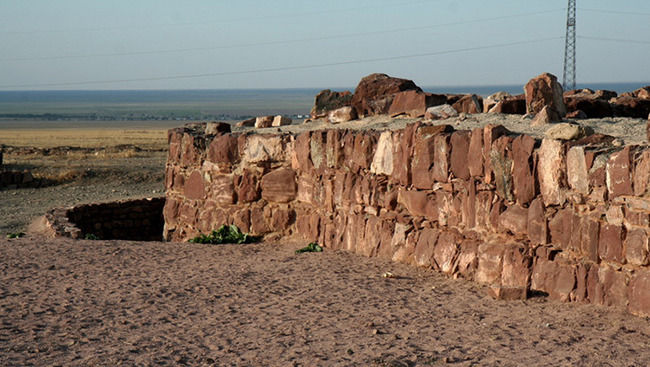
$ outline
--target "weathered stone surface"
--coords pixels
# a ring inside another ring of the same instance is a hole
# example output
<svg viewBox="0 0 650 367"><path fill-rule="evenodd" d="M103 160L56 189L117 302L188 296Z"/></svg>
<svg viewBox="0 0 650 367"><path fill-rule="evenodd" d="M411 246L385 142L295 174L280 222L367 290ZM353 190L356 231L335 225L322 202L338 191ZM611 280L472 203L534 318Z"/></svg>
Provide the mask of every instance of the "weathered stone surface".
<svg viewBox="0 0 650 367"><path fill-rule="evenodd" d="M614 198L623 195L633 195L630 161L630 147L626 146L622 150L611 155L606 167L606 178L607 186L610 198Z"/></svg>
<svg viewBox="0 0 650 367"><path fill-rule="evenodd" d="M520 135L512 141L512 152L513 160L512 171L514 195L519 204L528 204L536 195L536 180L535 178L536 160L533 153L536 143L535 139L527 135Z"/></svg>
<svg viewBox="0 0 650 367"><path fill-rule="evenodd" d="M606 265L600 267L598 270L598 275L599 281L602 286L602 303L607 306L612 306L625 307L628 303L628 290L626 277L624 273Z"/></svg>
<svg viewBox="0 0 650 367"><path fill-rule="evenodd" d="M260 190L258 181L258 177L250 170L244 169L240 175L236 176L234 183L236 190L238 200L242 203L246 203L253 202L259 200L260 196Z"/></svg>
<svg viewBox="0 0 650 367"><path fill-rule="evenodd" d="M356 110L350 106L346 106L330 111L327 115L327 122L334 124L355 120L358 118Z"/></svg>
<svg viewBox="0 0 650 367"><path fill-rule="evenodd" d="M392 116L403 114L413 118L421 117L425 116L425 112L429 107L444 104L447 98L443 95L432 94L416 90L406 90L395 94L391 105L387 113Z"/></svg>
<svg viewBox="0 0 650 367"><path fill-rule="evenodd" d="M332 91L327 89L321 91L315 96L314 105L309 113L312 118L318 118L327 116L329 112L339 109L346 106L349 106L353 95L348 91L340 92Z"/></svg>
<svg viewBox="0 0 650 367"><path fill-rule="evenodd" d="M483 111L484 113L488 113L497 103L501 101L512 97L510 94L504 91L500 91L493 94L485 98L483 102Z"/></svg>
<svg viewBox="0 0 650 367"><path fill-rule="evenodd" d="M437 210L434 199L429 198L427 193L423 191L408 190L403 190L399 192L398 202L405 206L411 215L432 218L437 217Z"/></svg>
<svg viewBox="0 0 650 367"><path fill-rule="evenodd" d="M229 175L223 175L219 174L212 177L212 181L210 184L210 192L209 196L215 201L218 206L225 206L232 205L235 200L235 192L233 182L233 178Z"/></svg>
<svg viewBox="0 0 650 367"><path fill-rule="evenodd" d="M614 108L614 112L616 116L624 117L641 118L646 118L650 112L650 100L644 99L628 96L623 96L613 99Z"/></svg>
<svg viewBox="0 0 650 367"><path fill-rule="evenodd" d="M426 228L421 231L420 236L415 248L414 255L415 264L419 266L426 267L432 266L433 261L433 255L436 243L438 238L439 232L433 229Z"/></svg>
<svg viewBox="0 0 650 367"><path fill-rule="evenodd" d="M256 122L256 118L252 118L250 119L244 120L237 123L236 126L239 127L254 127Z"/></svg>
<svg viewBox="0 0 650 367"><path fill-rule="evenodd" d="M629 300L628 308L630 312L638 316L645 317L650 317L650 292L647 290L650 289L650 270L644 269L635 273L630 282L627 293Z"/></svg>
<svg viewBox="0 0 650 367"><path fill-rule="evenodd" d="M564 147L560 141L547 138L543 140L538 152L539 156L538 170L537 170L541 193L546 206L553 205L562 205L566 199L565 186L566 158L565 160L566 153Z"/></svg>
<svg viewBox="0 0 650 367"><path fill-rule="evenodd" d="M534 244L544 244L548 243L548 228L545 216L545 211L543 202L541 198L535 198L530 204L527 214L527 231L530 241Z"/></svg>
<svg viewBox="0 0 650 367"><path fill-rule="evenodd" d="M233 164L237 163L239 160L238 141L237 137L229 134L225 134L214 138L209 145L207 155L207 160L214 163Z"/></svg>
<svg viewBox="0 0 650 367"><path fill-rule="evenodd" d="M546 105L561 118L567 113L563 98L563 91L562 87L555 76L549 73L544 73L530 80L524 88L526 99L526 105L527 113L532 114L538 114Z"/></svg>
<svg viewBox="0 0 650 367"><path fill-rule="evenodd" d="M533 267L531 279L531 289L547 292L551 298L564 302L570 301L570 296L576 285L575 269L567 264L562 264L558 262L538 258Z"/></svg>
<svg viewBox="0 0 650 367"><path fill-rule="evenodd" d="M272 126L274 120L274 116L259 116L261 117L257 117L255 123L254 127L257 128L268 128Z"/></svg>
<svg viewBox="0 0 650 367"><path fill-rule="evenodd" d="M504 212L500 214L499 219L499 226L504 229L511 232L515 235L527 235L528 217L528 210L518 205L514 205L507 208Z"/></svg>
<svg viewBox="0 0 650 367"><path fill-rule="evenodd" d="M636 165L634 172L634 178L633 182L634 194L636 196L643 196L647 191L650 186L650 150L647 149L642 152L637 160Z"/></svg>
<svg viewBox="0 0 650 367"><path fill-rule="evenodd" d="M599 255L602 260L615 262L620 264L624 263L623 242L624 230L623 226L604 223L600 228L599 243Z"/></svg>
<svg viewBox="0 0 650 367"><path fill-rule="evenodd" d="M552 126L547 129L545 133L546 138L552 139L563 140L574 140L581 139L591 132L583 126L578 124L568 123L560 123Z"/></svg>
<svg viewBox="0 0 650 367"><path fill-rule="evenodd" d="M483 158L484 166L485 182L489 184L493 183L492 167L490 155L492 150L492 146L494 141L503 136L508 134L509 132L506 128L501 125L489 124L483 127Z"/></svg>
<svg viewBox="0 0 650 367"><path fill-rule="evenodd" d="M522 115L526 114L526 101L524 95L519 95L521 96L516 96L499 101L498 103L487 112L491 113L516 114Z"/></svg>
<svg viewBox="0 0 650 367"><path fill-rule="evenodd" d="M578 118L597 118L612 117L614 114L614 110L612 106L608 101L592 97L581 97L576 97L564 98L568 113L566 117L570 119L570 113L574 113L580 111L585 115ZM577 117L571 117L572 119Z"/></svg>
<svg viewBox="0 0 650 367"><path fill-rule="evenodd" d="M215 135L229 133L231 132L231 125L227 123L223 122L208 122L207 124L206 122L205 134L208 135Z"/></svg>
<svg viewBox="0 0 650 367"><path fill-rule="evenodd" d="M550 234L551 242L558 247L564 250L568 250L571 239L573 224L572 222L573 218L573 210L570 208L560 209L548 222L548 226Z"/></svg>
<svg viewBox="0 0 650 367"><path fill-rule="evenodd" d="M460 234L454 231L444 231L439 234L438 239L433 252L433 258L438 268L444 273L451 274L455 271L456 263L456 257L458 253L458 248L462 238Z"/></svg>
<svg viewBox="0 0 650 367"><path fill-rule="evenodd" d="M569 149L567 153L567 179L570 187L577 192L583 195L589 195L589 180L587 164L585 157L585 151L583 146L576 146Z"/></svg>
<svg viewBox="0 0 650 367"><path fill-rule="evenodd" d="M252 163L256 163L274 161L280 161L286 158L284 146L282 138L280 136L268 135L253 135L245 137L243 145L243 149L240 153L244 162ZM240 139L239 144L240 149L242 149L242 142Z"/></svg>
<svg viewBox="0 0 650 367"><path fill-rule="evenodd" d="M549 106L544 106L534 117L530 124L532 126L544 126L553 123L558 122L562 120L557 111L556 111Z"/></svg>
<svg viewBox="0 0 650 367"><path fill-rule="evenodd" d="M483 163L484 158L483 155L483 128L476 128L472 130L468 152L468 156L472 158L468 160L468 168L469 172L472 177L478 177L483 176L484 172Z"/></svg>
<svg viewBox="0 0 650 367"><path fill-rule="evenodd" d="M509 202L514 201L513 190L513 184L512 169L513 163L511 155L511 146L512 138L508 136L502 136L495 140L491 147L489 155L490 166L496 187L497 194L503 199Z"/></svg>
<svg viewBox="0 0 650 367"><path fill-rule="evenodd" d="M412 162L414 158L414 150L417 130L420 125L420 123L409 124L400 134L399 132L394 135L394 142L393 144L395 149L394 162L395 162L392 177L393 180L398 183L405 186L409 186L412 181Z"/></svg>
<svg viewBox="0 0 650 367"><path fill-rule="evenodd" d="M456 178L464 179L468 179L470 176L468 164L470 156L468 157L470 140L470 131L456 131L451 136L451 144L450 165L451 171Z"/></svg>
<svg viewBox="0 0 650 367"><path fill-rule="evenodd" d="M392 175L394 165L393 158L393 145L392 132L390 131L381 132L373 160L370 167L370 173L379 174Z"/></svg>
<svg viewBox="0 0 650 367"><path fill-rule="evenodd" d="M435 106L427 108L423 117L428 120L436 120L445 119L453 117L457 117L459 115L457 111L451 105L447 104L442 104L444 105Z"/></svg>
<svg viewBox="0 0 650 367"><path fill-rule="evenodd" d="M648 233L646 229L638 228L637 229L633 229L627 232L624 245L625 251L625 257L628 263L638 266L645 266L650 264L648 256L650 250L649 243Z"/></svg>
<svg viewBox="0 0 650 367"><path fill-rule="evenodd" d="M455 102L452 106L458 113L464 113L475 114L483 112L483 98L474 94L469 95L465 95Z"/></svg>
<svg viewBox="0 0 650 367"><path fill-rule="evenodd" d="M355 90L354 94L351 100L351 104L360 116L366 116L387 113L393 101L394 95L399 92L409 90L422 91L413 81L409 80L391 77L385 74L371 74L361 79Z"/></svg>
<svg viewBox="0 0 650 367"><path fill-rule="evenodd" d="M276 115L273 119L271 126L273 127L277 127L289 125L292 123L292 119L288 117L280 115Z"/></svg>
<svg viewBox="0 0 650 367"><path fill-rule="evenodd" d="M434 164L431 171L433 180L440 182L448 182L449 172L450 144L449 145L450 136L447 134L439 134L434 137Z"/></svg>
<svg viewBox="0 0 650 367"><path fill-rule="evenodd" d="M184 194L186 198L193 200L199 200L204 198L205 194L205 183L202 175L200 171L196 170L191 173L184 186Z"/></svg>
<svg viewBox="0 0 650 367"><path fill-rule="evenodd" d="M478 246L478 267L476 272L475 279L478 283L496 284L500 284L503 263L504 247L502 244L488 242Z"/></svg>
<svg viewBox="0 0 650 367"><path fill-rule="evenodd" d="M280 168L263 176L261 182L262 196L265 200L273 202L284 203L291 201L296 197L297 190L295 176L295 171L285 168Z"/></svg>
<svg viewBox="0 0 650 367"><path fill-rule="evenodd" d="M527 290L530 279L532 264L532 258L527 253L526 248L518 246L507 246L504 252L503 261L503 268L501 276L501 285L506 287L519 288L525 290ZM526 296L525 291L523 296Z"/></svg>

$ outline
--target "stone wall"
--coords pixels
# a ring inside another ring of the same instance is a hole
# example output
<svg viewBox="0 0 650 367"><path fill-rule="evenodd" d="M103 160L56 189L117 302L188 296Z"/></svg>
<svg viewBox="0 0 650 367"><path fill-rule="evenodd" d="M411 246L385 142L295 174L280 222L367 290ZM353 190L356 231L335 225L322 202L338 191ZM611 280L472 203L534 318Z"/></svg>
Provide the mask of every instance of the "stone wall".
<svg viewBox="0 0 650 367"><path fill-rule="evenodd" d="M162 212L165 202L165 198L148 198L143 199L103 203L86 204L64 209L53 209L32 225L29 232L36 232L55 237L85 238L90 235L97 239L107 240L120 239L125 240L158 241L162 240L163 222Z"/></svg>
<svg viewBox="0 0 650 367"><path fill-rule="evenodd" d="M310 241L314 240L331 249L343 249L367 256L374 256L435 269L446 274L488 284L493 295L500 298L524 298L533 291L547 293L552 299L626 307L634 314L650 316L650 262L648 242L650 227L650 149L646 146L610 146L608 137L593 135L580 141L539 140L527 135L513 135L501 126L488 126L470 131L454 131L449 125L436 126L417 123L400 130L373 131L336 129L298 133L205 135L201 124L169 130L169 155L166 169L165 240L184 241L225 224L235 224L246 232L278 238L290 236Z"/></svg>

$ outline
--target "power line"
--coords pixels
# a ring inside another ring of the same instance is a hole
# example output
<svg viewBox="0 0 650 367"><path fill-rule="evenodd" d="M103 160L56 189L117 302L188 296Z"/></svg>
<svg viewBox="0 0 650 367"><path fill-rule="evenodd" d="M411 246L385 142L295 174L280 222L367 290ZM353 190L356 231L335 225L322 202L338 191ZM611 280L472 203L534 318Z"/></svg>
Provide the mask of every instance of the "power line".
<svg viewBox="0 0 650 367"><path fill-rule="evenodd" d="M27 84L19 85L0 85L1 89L16 88L30 88L53 87L120 83L149 81L174 80L236 75L285 71L311 69L335 66L358 64L405 59L426 57L468 52L473 51L509 47L519 45L530 44L554 40L560 40L565 37L551 37L524 41L512 42L482 46L463 48L441 51L395 56L344 61L338 62L287 67L268 68L237 71L179 75L126 79L85 81L56 83Z"/></svg>
<svg viewBox="0 0 650 367"><path fill-rule="evenodd" d="M355 37L371 35L384 34L403 32L432 29L440 27L470 24L522 17L539 15L563 11L565 8L508 15L453 22L443 23L433 25L391 29L367 32L352 33L318 37L275 41L247 43L248 44L228 45L209 47L203 47L172 49L123 52L91 54L33 57L0 58L0 61L19 61L48 60L86 58L124 56L162 54L185 52L240 48L286 44L317 41Z"/></svg>
<svg viewBox="0 0 650 367"><path fill-rule="evenodd" d="M224 19L220 21L198 22L169 23L165 24L140 25L107 27L97 27L61 29L18 31L0 31L0 34L24 34L47 33L91 32L100 31L107 31L129 29L146 29L164 27L181 27L216 24L229 24L241 22L249 22L262 20L275 19L293 18L312 15L318 15L363 10L394 7L408 5L416 5L424 3L439 2L444 0L422 0L418 1L403 1L381 7L376 6L368 7L369 6L361 7L343 8L328 10L316 10L312 11L283 14L252 17Z"/></svg>
<svg viewBox="0 0 650 367"><path fill-rule="evenodd" d="M631 15L650 16L650 13L644 12L633 12L629 11L611 10L602 9L586 8L578 8L578 10L583 11L600 13L607 14L612 14Z"/></svg>
<svg viewBox="0 0 650 367"><path fill-rule="evenodd" d="M593 40L599 41L614 42L623 43L644 44L650 44L650 41L632 40L628 39L610 38L603 37L581 36L576 36L580 39Z"/></svg>
<svg viewBox="0 0 650 367"><path fill-rule="evenodd" d="M576 0L568 0L566 31L565 46L564 63L563 74L563 87L574 90L576 86Z"/></svg>

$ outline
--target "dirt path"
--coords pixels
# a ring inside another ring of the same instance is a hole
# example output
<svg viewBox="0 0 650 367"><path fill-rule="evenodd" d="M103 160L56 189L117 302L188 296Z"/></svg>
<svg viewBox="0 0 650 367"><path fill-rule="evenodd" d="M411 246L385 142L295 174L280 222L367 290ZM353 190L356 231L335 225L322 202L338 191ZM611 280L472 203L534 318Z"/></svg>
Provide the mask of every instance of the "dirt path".
<svg viewBox="0 0 650 367"><path fill-rule="evenodd" d="M494 301L479 287L461 280L450 280L426 270L333 251L296 255L293 250L305 244L201 245L192 244L78 241L25 238L16 240L0 240L0 365L75 366L100 365L131 365L340 366L367 365L392 366L452 365L463 366L645 366L650 360L650 323L620 310L581 305L547 302L542 298L513 302ZM387 270L401 278L382 278Z"/></svg>

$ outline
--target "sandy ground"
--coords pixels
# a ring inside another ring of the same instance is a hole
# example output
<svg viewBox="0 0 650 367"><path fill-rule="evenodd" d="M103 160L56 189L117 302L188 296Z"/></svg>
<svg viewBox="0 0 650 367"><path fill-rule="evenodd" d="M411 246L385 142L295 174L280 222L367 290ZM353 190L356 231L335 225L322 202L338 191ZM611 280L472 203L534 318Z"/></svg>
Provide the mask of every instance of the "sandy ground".
<svg viewBox="0 0 650 367"><path fill-rule="evenodd" d="M293 250L305 244L210 245L116 241L98 242L25 238L0 242L0 365L72 366L163 365L276 366L422 366L433 365L480 366L646 366L650 360L650 323L615 309L549 302L542 298L513 302L495 301L486 296L482 288L461 280L450 280L428 270L332 251L296 255ZM381 277L388 270L399 278Z"/></svg>

